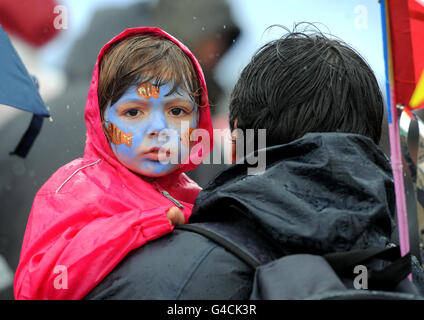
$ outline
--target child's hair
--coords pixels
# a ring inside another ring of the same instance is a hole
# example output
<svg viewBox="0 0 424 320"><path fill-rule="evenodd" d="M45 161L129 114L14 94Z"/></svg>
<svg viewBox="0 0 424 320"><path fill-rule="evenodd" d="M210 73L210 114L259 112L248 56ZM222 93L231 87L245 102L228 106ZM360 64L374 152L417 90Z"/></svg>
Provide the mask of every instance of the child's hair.
<svg viewBox="0 0 424 320"><path fill-rule="evenodd" d="M286 35L261 47L244 69L231 95L229 120L232 129L237 118L237 127L244 131L248 129L266 129L267 146L288 143L310 132L341 132L361 134L370 138L377 144L379 143L384 112L382 95L372 70L360 55L342 41L328 38L320 32L290 32Z"/></svg>
<svg viewBox="0 0 424 320"><path fill-rule="evenodd" d="M109 103L112 105L132 86L145 82L151 82L156 86L160 86L166 83L173 83L173 87L167 95L174 93L180 87L187 92L196 104L201 106L201 96L202 90L196 69L189 57L172 41L162 36L151 33L145 33L128 37L112 45L103 56L100 63L98 91L98 97L101 116L102 121L104 121L104 112Z"/></svg>

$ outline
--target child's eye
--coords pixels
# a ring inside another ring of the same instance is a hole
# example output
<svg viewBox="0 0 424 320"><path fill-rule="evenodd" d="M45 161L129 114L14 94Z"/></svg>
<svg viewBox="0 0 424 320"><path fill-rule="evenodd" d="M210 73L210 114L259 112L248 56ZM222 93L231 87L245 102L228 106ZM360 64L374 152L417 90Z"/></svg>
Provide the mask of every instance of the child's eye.
<svg viewBox="0 0 424 320"><path fill-rule="evenodd" d="M188 112L182 108L178 107L176 107L172 108L169 112L172 116L177 116L177 117L186 115L187 113L188 115Z"/></svg>
<svg viewBox="0 0 424 320"><path fill-rule="evenodd" d="M125 112L125 116L130 117L136 117L140 115L141 113L141 111L137 109L131 109Z"/></svg>

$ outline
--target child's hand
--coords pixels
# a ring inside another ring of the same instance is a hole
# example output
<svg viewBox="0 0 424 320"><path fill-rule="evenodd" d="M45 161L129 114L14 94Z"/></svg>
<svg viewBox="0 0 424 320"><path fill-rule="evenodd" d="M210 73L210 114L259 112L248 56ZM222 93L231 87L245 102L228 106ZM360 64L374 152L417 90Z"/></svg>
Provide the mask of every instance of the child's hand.
<svg viewBox="0 0 424 320"><path fill-rule="evenodd" d="M185 223L185 219L183 214L178 207L174 206L167 211L167 217L171 225L180 225Z"/></svg>

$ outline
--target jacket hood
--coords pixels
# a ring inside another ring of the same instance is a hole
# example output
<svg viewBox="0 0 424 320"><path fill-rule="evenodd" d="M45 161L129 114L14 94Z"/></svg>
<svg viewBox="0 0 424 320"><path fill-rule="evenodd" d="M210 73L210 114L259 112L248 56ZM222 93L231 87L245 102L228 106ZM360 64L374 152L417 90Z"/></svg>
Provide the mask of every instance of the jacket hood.
<svg viewBox="0 0 424 320"><path fill-rule="evenodd" d="M175 38L159 28L151 27L139 27L127 29L109 41L101 50L97 58L88 94L85 111L85 119L87 128L85 154L85 157L102 158L120 170L130 171L118 161L110 147L103 130L102 126L97 93L99 76L99 70L100 62L106 51L115 43L135 34L152 33L165 37L177 44L181 49L190 58L194 65L201 85L203 94L201 98L202 107L200 109L200 115L198 128L207 130L209 134L209 140L197 142L204 144L210 143L208 147L198 146L193 148L194 152L190 153L190 159L187 164L183 164L175 171L169 175L174 175L194 169L208 154L213 147L213 132L206 86L204 75L200 65L197 60L187 47Z"/></svg>
<svg viewBox="0 0 424 320"><path fill-rule="evenodd" d="M387 158L372 140L361 135L338 133L312 133L290 143L265 149L267 167L262 175L247 175L247 164L237 164L224 171L201 192L197 198L190 222L214 221L233 215L241 214L253 221L258 228L258 232L262 231L269 237L287 254L307 252L317 254L386 245L391 237L395 212L395 198L391 167Z"/></svg>

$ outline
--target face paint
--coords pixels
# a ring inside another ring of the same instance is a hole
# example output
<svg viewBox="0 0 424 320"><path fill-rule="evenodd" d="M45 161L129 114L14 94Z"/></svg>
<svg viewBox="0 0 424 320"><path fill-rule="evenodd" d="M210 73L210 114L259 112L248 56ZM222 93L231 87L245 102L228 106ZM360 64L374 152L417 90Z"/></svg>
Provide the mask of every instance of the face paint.
<svg viewBox="0 0 424 320"><path fill-rule="evenodd" d="M191 142L191 134L194 129L192 128L187 129L189 130L185 130L181 136L181 142L183 146L188 147L190 146Z"/></svg>
<svg viewBox="0 0 424 320"><path fill-rule="evenodd" d="M109 140L114 144L118 145L123 144L128 145L126 146L131 147L133 135L132 133L128 133L126 134L121 131L114 123L110 122L109 123L107 128L107 132Z"/></svg>
<svg viewBox="0 0 424 320"><path fill-rule="evenodd" d="M136 90L139 96L144 99L148 99L152 97L156 98L157 99L159 98L160 88L153 86L151 83L147 82L139 85Z"/></svg>
<svg viewBox="0 0 424 320"><path fill-rule="evenodd" d="M115 104L106 108L105 117L109 141L112 149L118 160L131 170L144 176L157 177L165 175L173 171L186 161L190 152L189 135L193 129L197 127L198 119L198 110L188 94L181 88L167 97L172 87L172 83L163 85L159 88L154 86L150 82L142 85L130 87Z"/></svg>

